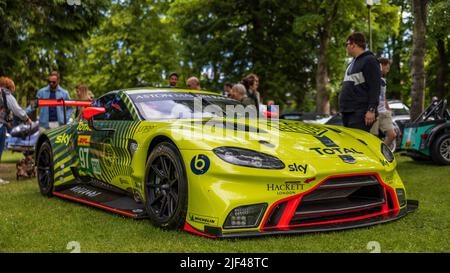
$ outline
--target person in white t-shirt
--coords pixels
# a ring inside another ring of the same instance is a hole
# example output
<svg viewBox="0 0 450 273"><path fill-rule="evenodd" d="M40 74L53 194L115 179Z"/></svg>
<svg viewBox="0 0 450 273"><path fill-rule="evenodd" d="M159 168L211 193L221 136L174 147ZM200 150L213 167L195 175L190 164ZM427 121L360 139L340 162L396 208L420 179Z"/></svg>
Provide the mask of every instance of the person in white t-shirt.
<svg viewBox="0 0 450 273"><path fill-rule="evenodd" d="M379 58L381 72L382 76L381 81L382 79L381 85L379 105L377 110L378 114L377 120L373 125L370 131L373 135L378 135L380 129L385 135L384 143L390 148L392 144L395 141L396 135L393 125L391 110L387 101L386 97L387 85L385 76L386 77L390 69L390 63L389 59L385 58Z"/></svg>

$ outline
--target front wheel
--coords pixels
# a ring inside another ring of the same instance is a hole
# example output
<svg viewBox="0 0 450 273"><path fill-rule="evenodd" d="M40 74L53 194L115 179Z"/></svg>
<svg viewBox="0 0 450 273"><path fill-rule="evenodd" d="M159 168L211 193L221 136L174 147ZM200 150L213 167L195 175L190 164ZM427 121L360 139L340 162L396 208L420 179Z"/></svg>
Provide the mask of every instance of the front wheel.
<svg viewBox="0 0 450 273"><path fill-rule="evenodd" d="M53 196L54 174L52 149L50 143L46 140L41 146L38 152L37 157L37 178L41 194L45 196L49 197Z"/></svg>
<svg viewBox="0 0 450 273"><path fill-rule="evenodd" d="M181 159L181 156L177 148L172 143L164 142L157 145L151 153L146 165L145 186L145 207L151 221L157 226L169 229L179 229L183 227L186 218L188 198L187 181L184 165Z"/></svg>
<svg viewBox="0 0 450 273"><path fill-rule="evenodd" d="M431 145L431 150L430 150L432 158L436 163L446 165L450 165L450 133L444 133L436 138Z"/></svg>

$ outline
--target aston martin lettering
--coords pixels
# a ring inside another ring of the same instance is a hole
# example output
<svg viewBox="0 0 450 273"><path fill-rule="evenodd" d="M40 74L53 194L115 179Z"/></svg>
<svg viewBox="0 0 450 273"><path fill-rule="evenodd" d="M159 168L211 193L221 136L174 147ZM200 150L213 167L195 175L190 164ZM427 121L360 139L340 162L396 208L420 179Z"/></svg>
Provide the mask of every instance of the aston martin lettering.
<svg viewBox="0 0 450 273"><path fill-rule="evenodd" d="M139 94L130 96L137 102L152 101L158 100L162 100L179 99L193 98L195 97L191 94L187 93L152 93L148 94Z"/></svg>
<svg viewBox="0 0 450 273"><path fill-rule="evenodd" d="M305 165L299 164L297 165L295 162L294 164L288 165L289 169L289 171L294 172L303 172L301 173L306 174L308 166L308 164L303 164Z"/></svg>
<svg viewBox="0 0 450 273"><path fill-rule="evenodd" d="M55 141L55 143L68 145L70 139L70 135L69 135L65 133L61 135L58 135Z"/></svg>
<svg viewBox="0 0 450 273"><path fill-rule="evenodd" d="M358 151L354 148L345 148L335 147L333 148L310 148L310 150L316 151L318 154L323 155L332 155L339 154L337 155L354 154L363 154L362 152Z"/></svg>

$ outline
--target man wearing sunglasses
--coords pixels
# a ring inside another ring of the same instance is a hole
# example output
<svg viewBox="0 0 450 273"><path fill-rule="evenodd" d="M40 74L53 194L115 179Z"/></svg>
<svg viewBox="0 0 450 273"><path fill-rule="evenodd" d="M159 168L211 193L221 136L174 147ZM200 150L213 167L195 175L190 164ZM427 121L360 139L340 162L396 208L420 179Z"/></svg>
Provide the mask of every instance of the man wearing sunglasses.
<svg viewBox="0 0 450 273"><path fill-rule="evenodd" d="M50 129L55 128L68 122L70 122L73 109L70 107L66 107L66 116L64 119L64 110L62 106L56 107L40 107L39 120L39 126L45 129ZM37 92L37 99L59 99L70 100L69 93L59 85L59 75L57 71L53 71L48 77L48 85L44 87Z"/></svg>
<svg viewBox="0 0 450 273"><path fill-rule="evenodd" d="M364 34L360 32L353 32L347 39L345 45L347 54L354 58L347 68L339 97L340 112L342 113L343 122L345 127L356 128L369 132L372 125L376 118L376 111L378 106L381 86L381 73L378 61L372 52L366 50L366 40Z"/></svg>

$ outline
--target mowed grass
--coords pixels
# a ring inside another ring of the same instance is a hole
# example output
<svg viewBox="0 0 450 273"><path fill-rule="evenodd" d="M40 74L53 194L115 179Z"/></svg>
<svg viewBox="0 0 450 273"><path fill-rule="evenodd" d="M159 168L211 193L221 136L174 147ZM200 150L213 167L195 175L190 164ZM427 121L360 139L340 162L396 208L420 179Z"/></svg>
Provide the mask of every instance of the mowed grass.
<svg viewBox="0 0 450 273"><path fill-rule="evenodd" d="M12 163L21 156L6 153L4 160L11 163L0 165L0 178L11 180L10 184L0 185L0 252L70 252L67 246L70 241L79 242L81 252L201 252L205 253L226 252L236 253L259 252L349 252L366 253L370 251L367 246L370 241L380 242L381 252L450 252L450 167L437 166L430 163L417 163L406 157L398 157L399 163L398 170L407 187L409 199L416 199L420 201L419 210L398 221L370 227L336 232L283 236L277 236L241 239L212 240L180 231L165 231L151 225L148 220L135 220L86 206L56 198L48 198L41 196L35 179L19 181L15 181L15 167Z"/></svg>

